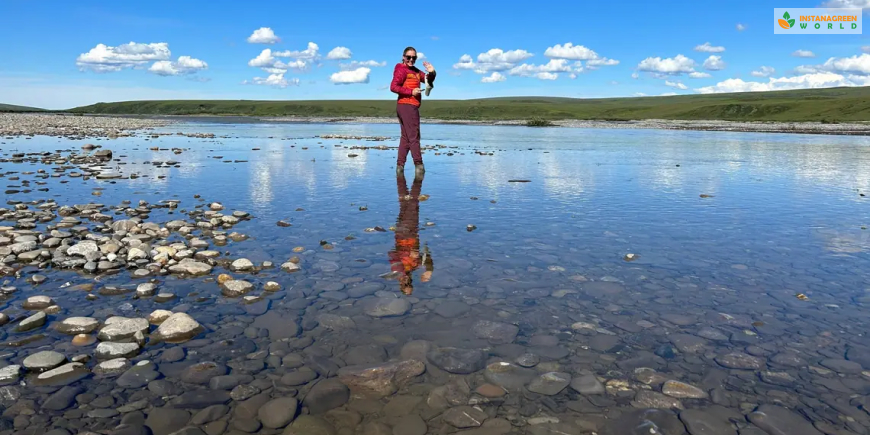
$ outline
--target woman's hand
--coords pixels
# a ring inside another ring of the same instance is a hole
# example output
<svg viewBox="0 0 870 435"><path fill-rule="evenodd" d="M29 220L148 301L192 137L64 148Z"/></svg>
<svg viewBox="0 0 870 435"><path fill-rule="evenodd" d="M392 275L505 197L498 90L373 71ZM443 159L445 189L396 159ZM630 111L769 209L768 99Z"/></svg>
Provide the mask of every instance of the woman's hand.
<svg viewBox="0 0 870 435"><path fill-rule="evenodd" d="M422 90L419 88L414 88L412 91L412 95L415 96L415 97L420 95Z"/></svg>
<svg viewBox="0 0 870 435"><path fill-rule="evenodd" d="M431 73L436 71L433 65L427 61L424 61L423 64L427 71Z"/></svg>

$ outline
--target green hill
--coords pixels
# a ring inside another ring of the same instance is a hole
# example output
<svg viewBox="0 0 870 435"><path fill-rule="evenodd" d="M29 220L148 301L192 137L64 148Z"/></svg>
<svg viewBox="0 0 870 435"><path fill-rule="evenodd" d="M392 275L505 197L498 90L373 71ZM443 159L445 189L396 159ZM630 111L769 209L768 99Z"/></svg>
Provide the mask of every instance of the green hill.
<svg viewBox="0 0 870 435"><path fill-rule="evenodd" d="M666 119L681 120L784 121L870 121L870 87L851 87L788 91L625 98L587 99L543 97L506 97L466 100L426 100L420 112L424 117L451 120L523 120L533 118L549 119L610 120ZM102 114L280 116L323 117L395 117L395 100L385 100L254 101L202 100L133 101L97 104L71 109L70 112Z"/></svg>
<svg viewBox="0 0 870 435"><path fill-rule="evenodd" d="M0 104L0 112L32 112L45 111L42 109L32 107L20 106L5 104Z"/></svg>

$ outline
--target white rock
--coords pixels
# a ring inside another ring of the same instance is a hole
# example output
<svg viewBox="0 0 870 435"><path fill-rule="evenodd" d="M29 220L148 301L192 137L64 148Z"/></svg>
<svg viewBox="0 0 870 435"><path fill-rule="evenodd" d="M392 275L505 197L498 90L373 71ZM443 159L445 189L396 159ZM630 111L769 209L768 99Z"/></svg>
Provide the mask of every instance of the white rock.
<svg viewBox="0 0 870 435"><path fill-rule="evenodd" d="M96 357L99 359L111 359L129 357L134 356L139 353L140 348L138 343L126 343L100 342L96 349Z"/></svg>
<svg viewBox="0 0 870 435"><path fill-rule="evenodd" d="M106 320L105 325L98 334L99 339L105 341L119 341L128 339L133 337L136 332L147 332L149 329L149 323L147 319L139 318L128 318L115 316Z"/></svg>
<svg viewBox="0 0 870 435"><path fill-rule="evenodd" d="M241 280L230 280L223 283L222 286L222 295L229 297L239 297L244 295L253 290L253 285L247 281Z"/></svg>
<svg viewBox="0 0 870 435"><path fill-rule="evenodd" d="M162 323L167 319L173 314L171 311L165 310L156 310L150 314L149 319L150 324L156 324L158 325Z"/></svg>
<svg viewBox="0 0 870 435"><path fill-rule="evenodd" d="M54 328L59 332L70 335L85 334L92 332L99 326L99 321L93 318L87 317L71 317L64 320Z"/></svg>
<svg viewBox="0 0 870 435"><path fill-rule="evenodd" d="M285 271L286 272L292 272L299 271L301 268L296 264L291 262L287 262L283 264L282 263L281 269Z"/></svg>
<svg viewBox="0 0 870 435"><path fill-rule="evenodd" d="M186 340L191 338L203 331L203 327L190 316L185 313L173 313L170 317L163 321L156 331L151 335L152 339L173 342Z"/></svg>
<svg viewBox="0 0 870 435"><path fill-rule="evenodd" d="M154 283L142 283L137 286L136 294L142 297L146 297L153 296L156 291L157 287Z"/></svg>
<svg viewBox="0 0 870 435"><path fill-rule="evenodd" d="M245 258L241 258L236 260L231 264L230 269L234 271L245 271L253 269L254 265L251 261Z"/></svg>
<svg viewBox="0 0 870 435"><path fill-rule="evenodd" d="M134 261L140 259L144 259L148 258L148 254L141 249L137 248L130 248L127 255L127 261Z"/></svg>

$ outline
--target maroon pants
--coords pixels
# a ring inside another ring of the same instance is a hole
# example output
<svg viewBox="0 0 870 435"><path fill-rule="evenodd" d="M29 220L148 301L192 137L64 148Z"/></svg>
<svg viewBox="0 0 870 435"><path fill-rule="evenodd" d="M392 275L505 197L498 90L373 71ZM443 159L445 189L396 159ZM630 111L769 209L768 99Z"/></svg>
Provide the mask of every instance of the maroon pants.
<svg viewBox="0 0 870 435"><path fill-rule="evenodd" d="M397 113L401 127L401 137L399 147L397 163L398 166L404 166L406 161L408 152L410 151L415 165L423 164L420 143L420 124L419 107L411 104L397 104Z"/></svg>

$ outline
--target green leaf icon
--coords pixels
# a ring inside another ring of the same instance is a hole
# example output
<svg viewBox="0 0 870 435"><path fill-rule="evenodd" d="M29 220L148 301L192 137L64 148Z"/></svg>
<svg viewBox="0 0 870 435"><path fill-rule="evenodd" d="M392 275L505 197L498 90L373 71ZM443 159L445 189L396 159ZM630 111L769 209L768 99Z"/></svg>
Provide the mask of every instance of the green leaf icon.
<svg viewBox="0 0 870 435"><path fill-rule="evenodd" d="M783 16L783 17L785 20L789 20L790 18L790 16L788 12L786 11Z"/></svg>
<svg viewBox="0 0 870 435"><path fill-rule="evenodd" d="M788 20L788 22L790 27L794 27L795 20L793 19L792 19Z"/></svg>

